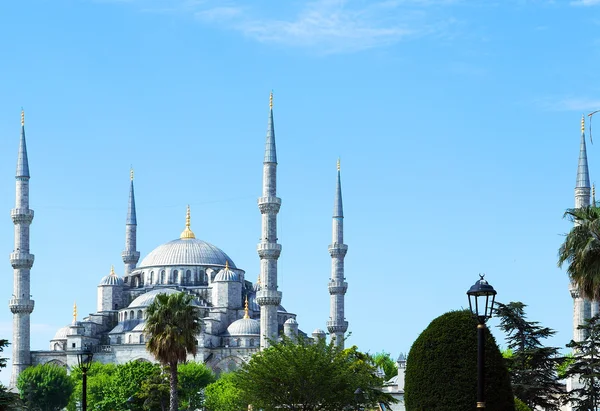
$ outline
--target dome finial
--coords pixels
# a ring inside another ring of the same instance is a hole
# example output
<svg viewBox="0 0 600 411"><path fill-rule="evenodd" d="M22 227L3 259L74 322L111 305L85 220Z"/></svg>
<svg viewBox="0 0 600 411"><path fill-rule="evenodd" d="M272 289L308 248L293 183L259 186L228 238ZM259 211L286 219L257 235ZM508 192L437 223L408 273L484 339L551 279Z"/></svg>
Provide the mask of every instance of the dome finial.
<svg viewBox="0 0 600 411"><path fill-rule="evenodd" d="M337 171L340 171L340 158L338 158L337 163Z"/></svg>
<svg viewBox="0 0 600 411"><path fill-rule="evenodd" d="M134 171L132 167L130 169L130 180L133 181L134 179Z"/></svg>
<svg viewBox="0 0 600 411"><path fill-rule="evenodd" d="M584 133L585 129L585 117L582 113L581 124L581 132Z"/></svg>
<svg viewBox="0 0 600 411"><path fill-rule="evenodd" d="M111 270L109 275L114 277L115 275L116 277L116 274L114 270L114 265L111 265Z"/></svg>
<svg viewBox="0 0 600 411"><path fill-rule="evenodd" d="M229 270L228 260L226 260L225 267L226 270Z"/></svg>
<svg viewBox="0 0 600 411"><path fill-rule="evenodd" d="M194 239L196 235L192 232L190 228L191 224L191 216L190 207L188 204L187 208L186 219L186 226L180 237L182 239Z"/></svg>
<svg viewBox="0 0 600 411"><path fill-rule="evenodd" d="M273 107L273 91L271 91L270 94L269 102L269 106L272 111Z"/></svg>
<svg viewBox="0 0 600 411"><path fill-rule="evenodd" d="M77 306L76 302L74 302L73 309L73 323L76 323L77 321Z"/></svg>
<svg viewBox="0 0 600 411"><path fill-rule="evenodd" d="M244 309L245 313L243 318L245 319L249 319L250 318L249 313L248 301L248 297L246 295L245 303L245 307Z"/></svg>
<svg viewBox="0 0 600 411"><path fill-rule="evenodd" d="M22 107L21 114L21 126L24 126L25 122L25 116L23 108Z"/></svg>

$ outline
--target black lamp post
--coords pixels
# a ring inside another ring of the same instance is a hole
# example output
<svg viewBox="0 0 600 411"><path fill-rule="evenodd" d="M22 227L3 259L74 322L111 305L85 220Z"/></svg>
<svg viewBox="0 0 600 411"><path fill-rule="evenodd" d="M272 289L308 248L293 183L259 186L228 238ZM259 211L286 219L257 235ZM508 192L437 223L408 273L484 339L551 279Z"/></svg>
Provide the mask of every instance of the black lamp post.
<svg viewBox="0 0 600 411"><path fill-rule="evenodd" d="M85 347L85 349L77 354L78 365L82 371L82 410L87 411L87 372L90 368L92 363L93 354L89 347Z"/></svg>
<svg viewBox="0 0 600 411"><path fill-rule="evenodd" d="M485 350L485 322L492 317L492 314L496 292L492 286L484 279L484 275L480 274L480 278L467 292L470 309L473 315L478 321L477 332L478 330L478 379L477 402L477 409L485 409L484 386Z"/></svg>
<svg viewBox="0 0 600 411"><path fill-rule="evenodd" d="M357 411L359 411L361 410L361 406L364 401L364 393L363 391L360 387L356 389L354 393L354 397L357 404Z"/></svg>

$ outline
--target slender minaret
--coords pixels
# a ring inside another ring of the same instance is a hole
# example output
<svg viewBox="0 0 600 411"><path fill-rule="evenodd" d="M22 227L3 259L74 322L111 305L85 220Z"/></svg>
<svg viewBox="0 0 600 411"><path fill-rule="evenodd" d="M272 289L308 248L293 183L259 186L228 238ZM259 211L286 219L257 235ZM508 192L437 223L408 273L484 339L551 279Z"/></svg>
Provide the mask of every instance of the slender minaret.
<svg viewBox="0 0 600 411"><path fill-rule="evenodd" d="M586 207L590 205L590 183L585 136L585 119L582 115L581 126L581 131L580 150L578 164L575 192L575 208ZM578 326L584 323L586 318L590 318L591 312L591 306L590 301L586 300L582 297L576 284L571 283L569 289L574 302L573 325L573 339L576 341L583 341L586 337L584 330L579 330Z"/></svg>
<svg viewBox="0 0 600 411"><path fill-rule="evenodd" d="M261 261L260 274L260 288L256 296L256 302L261 307L260 320L260 329L261 333L260 346L261 350L270 346L270 340L276 340L278 336L278 328L277 313L282 297L282 293L278 291L277 278L277 262L281 252L281 245L277 243L277 217L281 204L281 199L276 196L276 173L277 165L273 111L273 93L270 93L270 112L266 140L265 155L263 165L263 189L262 196L258 200L258 206L262 216L262 229L261 240L257 247L257 251Z"/></svg>
<svg viewBox="0 0 600 411"><path fill-rule="evenodd" d="M21 135L18 156L16 175L16 203L15 208L11 210L11 216L14 224L15 241L14 250L10 255L10 261L14 271L14 283L13 294L8 306L13 314L13 335L12 370L10 386L15 387L19 374L31 364L30 347L30 315L34 308L34 302L31 298L30 291L30 271L34 261L34 255L30 253L30 245L29 228L35 214L29 207L29 181L30 177L26 145L24 121L24 112L21 111Z"/></svg>
<svg viewBox="0 0 600 411"><path fill-rule="evenodd" d="M345 319L344 312L344 300L348 285L345 281L344 272L344 260L348 247L343 241L343 210L341 180L340 162L338 158L337 167L337 180L335 197L334 202L332 236L332 243L329 247L329 252L332 258L331 273L331 278L329 283L330 303L330 318L327 322L327 328L330 334L331 339L333 339L338 347L344 348L344 333L347 331L348 323Z"/></svg>
<svg viewBox="0 0 600 411"><path fill-rule="evenodd" d="M129 275L134 269L140 257L140 253L136 250L137 244L136 237L137 226L135 202L134 189L134 173L132 168L130 171L130 186L127 217L126 220L126 229L125 248L122 254L122 258L125 265L125 276Z"/></svg>

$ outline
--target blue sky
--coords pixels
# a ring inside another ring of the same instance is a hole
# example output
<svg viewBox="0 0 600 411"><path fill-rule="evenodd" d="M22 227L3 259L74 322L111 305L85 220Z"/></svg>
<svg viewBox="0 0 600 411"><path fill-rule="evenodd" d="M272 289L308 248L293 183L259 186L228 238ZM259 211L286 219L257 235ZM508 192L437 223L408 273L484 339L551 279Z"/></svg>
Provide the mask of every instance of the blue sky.
<svg viewBox="0 0 600 411"><path fill-rule="evenodd" d="M31 231L31 250L37 257L32 272L32 295L37 304L32 316L32 349L46 349L56 329L70 322L75 299L83 315L96 310L96 286L112 265L122 274L121 258L130 166L135 167L139 249L144 256L158 245L178 237L184 225L186 204L192 206L192 227L198 237L221 247L254 281L260 268L255 246L260 235L260 215L255 202L260 193L269 92L274 89L280 196L279 237L283 250L279 265L284 307L297 314L301 329L310 332L328 320L331 226L336 160L341 156L347 245L346 274L350 286L346 298L351 343L366 351L407 352L416 336L439 314L468 305L465 293L483 271L503 302L524 301L530 318L559 331L549 343L563 347L571 337L572 306L566 274L556 267L556 251L570 225L562 219L563 210L573 205L581 113L599 109L600 1L507 0L503 1L418 0L245 2L202 0L41 1L1 3L0 8L0 167L0 248L5 254L4 270L0 270L0 289L7 302L12 292L12 270L7 258L13 247L13 228L8 211L14 206L14 176L22 105L25 109L31 176L31 205L36 214ZM12 316L7 307L0 311L0 337L12 338ZM590 171L594 181L600 154L595 144L589 146ZM10 369L0 372L0 381L7 383Z"/></svg>

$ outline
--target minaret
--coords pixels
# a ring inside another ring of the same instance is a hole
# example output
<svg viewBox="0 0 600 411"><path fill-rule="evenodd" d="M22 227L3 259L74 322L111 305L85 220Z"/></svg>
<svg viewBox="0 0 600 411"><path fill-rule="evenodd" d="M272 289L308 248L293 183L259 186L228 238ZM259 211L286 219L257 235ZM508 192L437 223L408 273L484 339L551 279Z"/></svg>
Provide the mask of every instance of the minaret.
<svg viewBox="0 0 600 411"><path fill-rule="evenodd" d="M8 306L13 314L13 335L12 370L10 386L15 387L19 374L31 364L30 347L30 315L34 308L34 302L31 298L30 291L30 270L34 261L34 255L30 253L30 247L29 228L35 214L29 207L29 181L30 177L26 145L24 121L24 112L21 111L21 134L16 173L16 201L15 208L11 210L11 216L15 227L14 231L15 235L14 251L10 255L10 261L14 271L14 281L13 294Z"/></svg>
<svg viewBox="0 0 600 411"><path fill-rule="evenodd" d="M261 307L260 320L260 329L261 333L260 346L261 350L270 346L270 340L276 340L278 336L278 328L277 313L282 297L282 293L278 291L277 278L277 262L281 252L281 245L277 243L277 217L281 204L281 199L276 196L276 173L277 165L273 111L273 93L270 93L270 112L266 140L265 155L263 165L263 187L262 196L258 200L258 206L262 216L262 229L261 240L257 247L257 251L261 261L260 274L260 288L256 296L256 302Z"/></svg>
<svg viewBox="0 0 600 411"><path fill-rule="evenodd" d="M580 150L578 164L575 192L575 208L580 208L590 206L590 183L585 136L585 117L582 115L581 126L581 131ZM574 302L573 325L573 339L576 341L583 341L586 337L584 331L578 329L578 326L584 323L586 318L590 318L591 312L591 306L590 302L581 297L578 287L573 283L571 283L569 289Z"/></svg>
<svg viewBox="0 0 600 411"><path fill-rule="evenodd" d="M126 220L126 231L125 248L122 254L122 258L125 265L125 270L124 275L127 276L134 270L141 254L136 250L137 246L137 226L135 202L134 189L134 173L132 168L130 171L130 186L127 217Z"/></svg>
<svg viewBox="0 0 600 411"><path fill-rule="evenodd" d="M330 318L327 322L327 327L331 338L335 340L336 345L340 348L344 348L344 334L348 328L348 323L345 319L344 312L344 300L348 285L345 281L344 272L344 259L348 249L347 245L343 243L343 210L341 180L340 162L338 158L337 167L337 180L333 214L332 244L328 247L332 259L331 272L331 278L328 286L330 295Z"/></svg>

